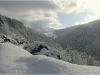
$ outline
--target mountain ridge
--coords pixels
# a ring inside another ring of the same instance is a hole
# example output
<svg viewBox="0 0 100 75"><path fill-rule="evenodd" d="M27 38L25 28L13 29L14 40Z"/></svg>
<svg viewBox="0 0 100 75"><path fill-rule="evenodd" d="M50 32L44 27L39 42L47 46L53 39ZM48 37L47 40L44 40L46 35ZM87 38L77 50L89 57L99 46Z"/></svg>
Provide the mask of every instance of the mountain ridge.
<svg viewBox="0 0 100 75"><path fill-rule="evenodd" d="M5 16L0 15L0 33L6 35L6 36L10 36L14 38L14 39L18 39L16 38L19 37L23 38L27 41L32 43L34 41L40 41L45 42L48 46L52 46L55 50L55 46L59 51L59 47L58 49L56 46L60 47L59 44L58 44L55 42L53 42L53 39L49 37L48 37L41 32L36 30L36 29L31 28L27 27L25 27L23 23L15 19L12 19ZM14 34L15 34L15 36L11 35Z"/></svg>
<svg viewBox="0 0 100 75"><path fill-rule="evenodd" d="M55 39L63 48L67 48L65 47L70 46L74 49L80 52L84 52L88 54L89 55L90 55L94 56L96 60L100 60L99 55L100 57L100 45L99 47L100 43L99 44L100 40L100 20L95 20L97 21L89 22L89 23L77 26L70 27L65 29L59 30L54 32L54 34L58 35L59 36ZM63 34L64 35L61 34L62 32ZM60 37L62 38L59 38Z"/></svg>

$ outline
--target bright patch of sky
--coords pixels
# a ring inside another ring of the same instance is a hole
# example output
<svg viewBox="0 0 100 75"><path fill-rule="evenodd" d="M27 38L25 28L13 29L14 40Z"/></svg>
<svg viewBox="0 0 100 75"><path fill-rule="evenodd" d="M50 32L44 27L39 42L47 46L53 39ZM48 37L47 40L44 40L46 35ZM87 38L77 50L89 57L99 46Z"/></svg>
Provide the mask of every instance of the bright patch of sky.
<svg viewBox="0 0 100 75"><path fill-rule="evenodd" d="M65 26L65 27L69 27L77 24L74 24L78 21L84 21L84 17L87 15L88 11L85 11L83 12L76 14L78 13L73 13L69 14L63 13L58 14L59 18L57 19L61 22L59 23L63 23L61 24Z"/></svg>

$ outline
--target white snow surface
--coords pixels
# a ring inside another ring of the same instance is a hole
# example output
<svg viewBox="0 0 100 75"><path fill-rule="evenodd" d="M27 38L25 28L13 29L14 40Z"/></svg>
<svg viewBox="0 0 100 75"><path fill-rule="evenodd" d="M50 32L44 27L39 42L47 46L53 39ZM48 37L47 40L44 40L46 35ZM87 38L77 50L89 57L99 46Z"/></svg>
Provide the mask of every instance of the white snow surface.
<svg viewBox="0 0 100 75"><path fill-rule="evenodd" d="M32 55L28 52L22 48L9 43L0 43L0 74L80 74L78 75L83 74L100 74L100 67L90 66L92 67L88 66L80 65L73 64L66 62L53 58L42 55Z"/></svg>

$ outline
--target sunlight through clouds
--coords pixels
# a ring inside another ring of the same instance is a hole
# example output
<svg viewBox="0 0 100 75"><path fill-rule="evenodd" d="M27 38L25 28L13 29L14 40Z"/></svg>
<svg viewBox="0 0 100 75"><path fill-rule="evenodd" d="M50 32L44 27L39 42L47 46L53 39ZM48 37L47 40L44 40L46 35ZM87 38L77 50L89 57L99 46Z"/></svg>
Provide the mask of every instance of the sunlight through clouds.
<svg viewBox="0 0 100 75"><path fill-rule="evenodd" d="M75 22L74 26L75 25L82 24L90 22L96 20L100 19L100 12L99 14L100 10L100 0L81 0L83 4L83 11L89 10L88 11L87 15L83 17L84 20L83 21L79 21Z"/></svg>

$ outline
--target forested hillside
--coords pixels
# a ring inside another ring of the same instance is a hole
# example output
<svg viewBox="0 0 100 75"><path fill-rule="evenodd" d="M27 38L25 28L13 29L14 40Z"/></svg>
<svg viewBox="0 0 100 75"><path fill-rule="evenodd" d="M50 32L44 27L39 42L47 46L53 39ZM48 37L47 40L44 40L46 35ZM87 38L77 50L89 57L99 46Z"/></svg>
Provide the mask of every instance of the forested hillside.
<svg viewBox="0 0 100 75"><path fill-rule="evenodd" d="M85 24L77 26L70 27L65 29L59 30L54 32L58 37L55 39L64 49L68 46L72 47L72 49L74 49L78 51L79 52L84 52L88 55L89 55L93 56L96 60L100 60L100 20L98 20Z"/></svg>

